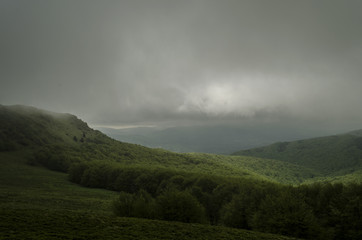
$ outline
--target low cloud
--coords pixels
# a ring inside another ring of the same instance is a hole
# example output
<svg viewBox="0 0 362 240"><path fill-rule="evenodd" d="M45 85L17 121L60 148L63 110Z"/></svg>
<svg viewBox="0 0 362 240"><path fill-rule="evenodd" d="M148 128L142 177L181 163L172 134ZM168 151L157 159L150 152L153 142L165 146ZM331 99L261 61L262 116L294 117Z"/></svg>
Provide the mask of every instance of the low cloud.
<svg viewBox="0 0 362 240"><path fill-rule="evenodd" d="M44 1L3 0L0 4L0 29L3 36L0 40L0 69L1 79L0 100L3 104L28 104L56 111L75 113L92 124L109 125L150 125L217 124L254 122L263 123L271 121L287 124L304 122L306 126L330 126L333 131L361 127L362 113L360 108L362 83L362 31L360 27L362 2L358 1L289 1L285 0L269 1L204 1L168 1L160 0L138 1Z"/></svg>

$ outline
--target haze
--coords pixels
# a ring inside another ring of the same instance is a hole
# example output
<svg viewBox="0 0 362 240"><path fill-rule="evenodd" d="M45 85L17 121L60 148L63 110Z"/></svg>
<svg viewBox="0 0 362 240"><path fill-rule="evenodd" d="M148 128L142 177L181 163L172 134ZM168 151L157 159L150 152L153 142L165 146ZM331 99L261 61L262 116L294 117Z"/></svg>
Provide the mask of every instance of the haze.
<svg viewBox="0 0 362 240"><path fill-rule="evenodd" d="M331 0L308 1L272 0L259 1L201 0L186 1L156 0L132 1L52 0L0 0L0 104L24 104L59 112L73 113L95 126L138 126L247 125L300 127L312 131L318 129L327 133L333 133L362 128L362 27L362 1L352 0L335 1Z"/></svg>

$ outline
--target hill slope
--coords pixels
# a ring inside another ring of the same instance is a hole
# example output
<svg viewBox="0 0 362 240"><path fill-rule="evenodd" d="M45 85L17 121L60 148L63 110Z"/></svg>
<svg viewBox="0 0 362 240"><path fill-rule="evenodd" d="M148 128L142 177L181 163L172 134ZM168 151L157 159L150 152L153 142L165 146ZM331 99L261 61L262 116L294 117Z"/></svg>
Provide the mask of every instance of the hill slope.
<svg viewBox="0 0 362 240"><path fill-rule="evenodd" d="M69 182L66 174L26 165L27 151L20 151L16 152L0 152L0 213L0 239L82 239L86 240L91 239L186 239L239 239L252 240L256 239L275 240L287 240L292 238L275 235L221 227L215 227L198 224L189 224L132 218L121 218L113 216L110 210L111 204L118 194L115 192L98 189L85 188Z"/></svg>
<svg viewBox="0 0 362 240"><path fill-rule="evenodd" d="M258 157L271 159L275 159L305 167L316 170L326 176L339 176L347 174L359 173L362 169L362 131L356 131L344 134L289 142L280 142L268 146L246 150L238 151L232 155L238 155Z"/></svg>
<svg viewBox="0 0 362 240"><path fill-rule="evenodd" d="M262 160L255 158L239 156L231 156L203 154L179 154L160 149L153 149L134 144L125 143L114 140L96 130L89 128L87 124L73 115L56 113L25 106L0 106L0 150L6 151L20 149L24 147L31 147L37 153L35 165L39 163L55 170L66 171L72 163L84 158L88 161L99 160L105 160L128 166L139 166L153 169L164 168L197 173L253 178L288 183L297 183L316 175L312 170L275 160ZM282 167L285 171L279 171Z"/></svg>
<svg viewBox="0 0 362 240"><path fill-rule="evenodd" d="M18 105L10 106L6 106L0 105L0 150L4 151L11 150L15 150L19 148L30 146L44 146L48 144L60 143L70 145L78 145L82 142L92 142L96 141L101 142L108 140L105 136L98 131L95 131L89 128L87 124L71 114L63 114L42 110L32 107Z"/></svg>
<svg viewBox="0 0 362 240"><path fill-rule="evenodd" d="M120 233L123 239L147 239L151 237L155 239L203 239L204 234L207 238L243 238L247 232L226 232L221 228L196 224L166 223L159 220L212 224L312 239L337 239L348 234L349 239L360 239L361 207L361 185L324 184L289 186L275 183L275 181L296 183L314 177L313 170L283 161L241 156L228 156L205 154L178 154L160 149L151 149L137 145L119 142L89 128L84 122L69 114L56 114L26 107L14 106L2 108L0 119L0 131L2 148L0 152L1 170L0 168L1 210L0 225L2 236L7 239L31 238L35 236L39 239L60 238L70 239L76 236L81 239L116 238ZM112 204L114 213L122 217L138 217L157 219L157 221L123 218L114 218L106 210L113 192L103 190L90 192L66 181L64 173L54 173L42 168L25 165L25 163L44 166L50 169L68 173L68 179L83 186L113 190L121 192ZM263 239L261 235L251 232L253 239ZM181 227L182 232L174 230ZM211 237L203 231L211 233Z"/></svg>

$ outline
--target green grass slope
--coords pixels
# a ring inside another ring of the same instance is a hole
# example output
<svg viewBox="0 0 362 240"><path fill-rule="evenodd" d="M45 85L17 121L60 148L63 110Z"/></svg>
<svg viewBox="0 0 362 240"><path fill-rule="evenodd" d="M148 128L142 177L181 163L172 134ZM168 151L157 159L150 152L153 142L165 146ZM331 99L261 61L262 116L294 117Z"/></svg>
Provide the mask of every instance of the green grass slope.
<svg viewBox="0 0 362 240"><path fill-rule="evenodd" d="M96 138L100 141L105 141L100 132L91 130L86 124L73 115L50 112L31 107L18 105L10 106L6 106L0 105L0 150L14 150L29 146L43 146L49 144L60 143L72 145L75 145L79 142L87 140L89 142L95 141Z"/></svg>
<svg viewBox="0 0 362 240"><path fill-rule="evenodd" d="M87 124L73 115L56 113L25 106L0 106L0 151L6 151L20 149L25 147L34 149L35 152L41 148L42 153L35 156L45 155L44 162L61 162L62 166L46 166L56 170L66 171L69 165L82 159L87 161L98 160L110 161L122 165L150 168L164 168L183 171L224 176L245 177L293 184L301 182L305 179L315 176L316 172L310 169L291 164L287 164L281 161L260 159L253 157L215 155L209 154L180 154L160 149L153 149L134 144L120 142L110 138L98 131L89 128Z"/></svg>
<svg viewBox="0 0 362 240"><path fill-rule="evenodd" d="M356 131L350 133L325 137L289 142L280 142L264 147L240 151L233 154L234 155L239 155L256 157L274 159L302 166L317 171L323 176L329 177L329 180L336 178L341 180L345 174L348 181L360 181L362 176L361 174L362 166L362 138L361 131Z"/></svg>
<svg viewBox="0 0 362 240"><path fill-rule="evenodd" d="M252 173L256 173L259 179L281 183L286 184L296 184L304 182L307 179L312 179L316 177L320 176L318 172L312 169L294 164L273 159L256 158L251 156L240 156L218 155L214 154L194 153L189 153L185 156L191 156L198 159L208 159L227 167L231 169L241 169L248 172Z"/></svg>
<svg viewBox="0 0 362 240"><path fill-rule="evenodd" d="M282 237L220 227L224 226L313 239L340 239L343 235L351 239L360 239L361 185L355 184L346 185L325 183L308 185L290 186L275 183L298 183L313 179L322 179L322 171L313 166L309 167L274 159L265 159L247 156L228 156L196 153L188 154L179 154L159 149L153 149L114 140L99 132L89 128L86 123L69 114L59 114L22 106L0 107L0 239L286 239ZM112 212L119 216L153 218L153 221L134 218L113 217ZM354 178L358 171L349 172L348 178ZM176 221L188 223L163 222L159 220ZM215 224L219 227L191 223ZM109 190L122 191L119 195ZM54 173L42 167L59 171ZM352 135L358 137L358 132Z"/></svg>
<svg viewBox="0 0 362 240"><path fill-rule="evenodd" d="M231 239L239 239L252 240L256 239L275 240L281 240L294 239L286 237L243 230L197 224L189 224L132 218L122 218L113 216L110 210L111 202L119 194L115 192L99 189L84 188L69 182L66 174L52 171L42 168L30 166L25 163L29 151L19 151L15 152L0 152L0 239L112 239Z"/></svg>

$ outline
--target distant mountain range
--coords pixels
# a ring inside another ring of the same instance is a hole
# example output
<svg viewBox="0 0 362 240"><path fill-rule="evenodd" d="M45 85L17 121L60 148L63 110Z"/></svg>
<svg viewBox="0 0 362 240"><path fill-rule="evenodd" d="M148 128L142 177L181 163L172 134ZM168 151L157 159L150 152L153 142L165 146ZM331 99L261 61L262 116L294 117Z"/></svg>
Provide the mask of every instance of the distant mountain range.
<svg viewBox="0 0 362 240"><path fill-rule="evenodd" d="M283 127L273 127L267 128L259 126L249 126L245 127L218 125L216 126L195 126L173 127L163 129L155 127L146 127L119 129L107 128L96 128L112 138L120 141L138 144L153 148L160 148L180 153L191 152L198 152L218 154L231 154L235 151L264 146L279 141L290 141L314 136L319 133L308 133L298 129Z"/></svg>
<svg viewBox="0 0 362 240"><path fill-rule="evenodd" d="M122 142L111 139L99 131L89 128L87 124L73 115L56 113L25 106L0 106L0 151L10 151L27 147L38 148L44 146L65 146L74 156L101 159L111 159L129 164L151 164L164 167L178 168L189 171L213 171L218 174L225 175L247 175L287 183L293 183L324 180L337 181L354 181L362 176L362 130L331 136L285 142L278 142L262 147L243 149L249 146L257 146L276 138L276 132L251 129L245 129L230 127L198 127L170 128L162 130L154 128L115 129L100 129L105 133ZM160 148L167 146L172 149L178 147L177 151L208 152L215 152L231 150L237 147L242 150L234 152L231 156L195 153L191 154L179 154L160 149L152 149L138 144ZM281 132L278 138L292 138L291 134ZM126 143L132 140L137 139L137 144ZM199 164L190 164L192 162Z"/></svg>
<svg viewBox="0 0 362 240"><path fill-rule="evenodd" d="M56 113L26 106L0 106L0 151L8 151L21 150L25 148L43 152L34 158L43 165L54 170L66 171L69 166L81 159L96 161L110 161L129 166L141 166L145 168L162 168L177 169L182 171L202 173L211 173L216 175L233 176L246 176L254 178L287 183L300 182L316 174L308 169L276 160L265 160L252 157L207 154L197 153L176 153L161 149L154 149L135 144L115 140L96 130L89 128L87 124L73 115ZM44 153L44 149L52 154ZM283 172L278 171L283 168Z"/></svg>

